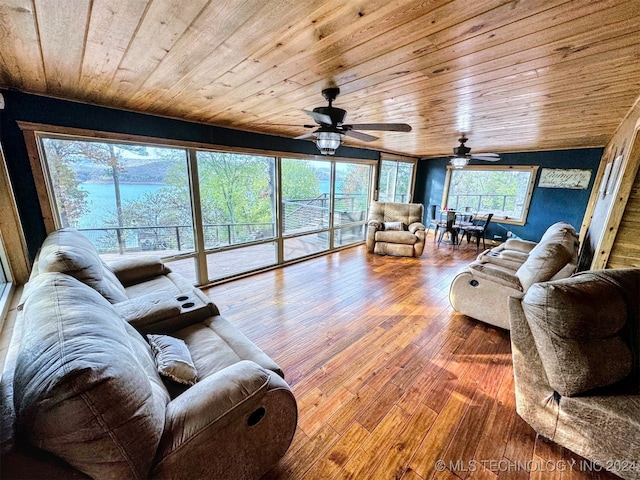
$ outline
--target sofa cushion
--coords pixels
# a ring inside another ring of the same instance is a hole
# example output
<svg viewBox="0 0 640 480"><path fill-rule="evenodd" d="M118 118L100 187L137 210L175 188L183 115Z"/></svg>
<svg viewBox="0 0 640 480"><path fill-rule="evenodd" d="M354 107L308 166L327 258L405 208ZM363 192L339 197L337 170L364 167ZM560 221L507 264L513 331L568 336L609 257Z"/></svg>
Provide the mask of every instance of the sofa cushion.
<svg viewBox="0 0 640 480"><path fill-rule="evenodd" d="M520 239L512 238L508 238L503 245L505 250L509 250L523 253L528 254L537 244L534 242Z"/></svg>
<svg viewBox="0 0 640 480"><path fill-rule="evenodd" d="M386 230L382 231L378 231L375 236L376 242L385 242L390 243L411 245L415 244L418 240L416 235L408 231L389 231Z"/></svg>
<svg viewBox="0 0 640 480"><path fill-rule="evenodd" d="M32 280L31 295L26 299L22 314L23 338L17 358L14 380L14 399L18 429L29 442L60 457L76 468L94 478L147 478L164 427L165 409L170 398L155 368L150 348L143 337L117 315L113 306L96 291L68 275L57 273L44 273Z"/></svg>
<svg viewBox="0 0 640 480"><path fill-rule="evenodd" d="M524 290L522 291L527 291L532 284L549 280L569 263L576 264L578 242L574 228L570 226L560 229L555 229L552 234L545 233L543 240L531 250L527 259L518 269L516 273Z"/></svg>
<svg viewBox="0 0 640 480"><path fill-rule="evenodd" d="M70 275L93 288L112 303L124 301L128 298L122 285L115 275L104 263L92 243L83 235L75 229L64 228L49 234L43 243L38 256L39 273L52 272L58 272Z"/></svg>
<svg viewBox="0 0 640 480"><path fill-rule="evenodd" d="M533 285L523 298L522 307L525 313L551 387L563 396L576 395L591 389L613 384L628 376L632 367L632 353L620 334L629 316L628 305L619 287L596 274L589 272L570 278Z"/></svg>
<svg viewBox="0 0 640 480"><path fill-rule="evenodd" d="M264 368L273 371L284 379L284 374L278 364L225 319L220 316L211 316L200 323L194 324L172 333L172 335L183 340L188 348L198 373L198 378L202 380L225 368L243 360L250 360Z"/></svg>

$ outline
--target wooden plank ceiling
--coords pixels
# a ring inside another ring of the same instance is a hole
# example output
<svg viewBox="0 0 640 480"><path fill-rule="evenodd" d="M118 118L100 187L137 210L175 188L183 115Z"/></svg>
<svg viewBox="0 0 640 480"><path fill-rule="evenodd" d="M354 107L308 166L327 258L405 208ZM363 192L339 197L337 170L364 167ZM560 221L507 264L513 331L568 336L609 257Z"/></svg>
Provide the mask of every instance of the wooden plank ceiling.
<svg viewBox="0 0 640 480"><path fill-rule="evenodd" d="M471 0L112 0L3 0L0 4L0 86L67 99L289 137L308 132L301 126L311 121L301 110L327 105L320 91L330 85L340 86L341 94L333 105L348 110L347 123L406 122L413 126L413 132L373 132L381 139L366 144L347 137L347 144L418 156L449 155L461 132L467 133L473 153L561 149L605 145L640 93L640 0Z"/></svg>

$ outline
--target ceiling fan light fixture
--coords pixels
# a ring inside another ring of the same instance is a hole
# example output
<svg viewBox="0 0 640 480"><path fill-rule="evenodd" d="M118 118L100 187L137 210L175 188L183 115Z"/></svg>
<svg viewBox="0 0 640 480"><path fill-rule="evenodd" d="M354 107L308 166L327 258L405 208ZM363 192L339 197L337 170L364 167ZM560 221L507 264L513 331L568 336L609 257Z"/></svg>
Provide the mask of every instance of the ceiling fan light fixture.
<svg viewBox="0 0 640 480"><path fill-rule="evenodd" d="M468 165L469 160L465 157L461 157L457 156L456 157L452 157L450 160L451 165L456 169L461 169Z"/></svg>
<svg viewBox="0 0 640 480"><path fill-rule="evenodd" d="M322 155L334 155L336 150L340 146L342 138L340 133L334 132L328 132L318 132L316 140L316 144Z"/></svg>

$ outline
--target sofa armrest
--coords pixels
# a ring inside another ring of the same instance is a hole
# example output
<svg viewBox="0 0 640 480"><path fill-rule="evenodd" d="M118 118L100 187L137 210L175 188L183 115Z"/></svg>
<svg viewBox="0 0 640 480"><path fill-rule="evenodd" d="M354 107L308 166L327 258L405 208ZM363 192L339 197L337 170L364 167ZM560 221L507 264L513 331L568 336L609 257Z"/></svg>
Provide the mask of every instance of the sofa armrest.
<svg viewBox="0 0 640 480"><path fill-rule="evenodd" d="M167 405L165 425L157 456L161 462L173 455L189 456L189 452L209 443L224 426L253 411L258 407L270 384L270 373L252 361L244 360L223 369L195 384L173 400Z"/></svg>
<svg viewBox="0 0 640 480"><path fill-rule="evenodd" d="M159 257L151 256L140 256L114 261L107 264L110 270L115 274L118 279L125 287L139 283L161 275L165 275L172 271L165 265Z"/></svg>
<svg viewBox="0 0 640 480"><path fill-rule="evenodd" d="M517 276L513 270L497 265L486 263L481 263L476 261L471 263L469 266L469 271L475 276L513 289L518 291L522 291L522 287Z"/></svg>
<svg viewBox="0 0 640 480"><path fill-rule="evenodd" d="M368 226L373 227L377 230L382 230L383 228L383 223L379 221L375 220L369 220L367 224Z"/></svg>
<svg viewBox="0 0 640 480"><path fill-rule="evenodd" d="M143 295L131 300L114 304L114 307L121 317L138 330L167 319L180 315L181 311L180 303L174 296L166 292L161 291Z"/></svg>
<svg viewBox="0 0 640 480"><path fill-rule="evenodd" d="M517 413L538 433L551 440L555 438L560 407L554 390L550 387L548 378L542 363L534 338L521 305L523 294L508 298L512 359L514 375L516 406Z"/></svg>
<svg viewBox="0 0 640 480"><path fill-rule="evenodd" d="M426 228L425 225L420 222L414 222L408 226L408 231L415 234L418 230L423 230L423 232Z"/></svg>
<svg viewBox="0 0 640 480"><path fill-rule="evenodd" d="M518 251L524 253L529 253L538 243L526 240L510 238L504 243L505 250L513 250Z"/></svg>

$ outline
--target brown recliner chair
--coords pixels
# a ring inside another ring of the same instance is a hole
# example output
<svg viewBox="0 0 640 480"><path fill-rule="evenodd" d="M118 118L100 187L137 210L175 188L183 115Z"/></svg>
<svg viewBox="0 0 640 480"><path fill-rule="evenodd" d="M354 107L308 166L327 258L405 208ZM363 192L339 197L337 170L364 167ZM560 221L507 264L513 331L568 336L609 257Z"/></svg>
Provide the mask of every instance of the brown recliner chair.
<svg viewBox="0 0 640 480"><path fill-rule="evenodd" d="M424 209L422 204L408 203L374 202L370 204L368 221L366 243L368 252L386 255L417 257L423 253L425 237L425 226L423 222L423 213Z"/></svg>

